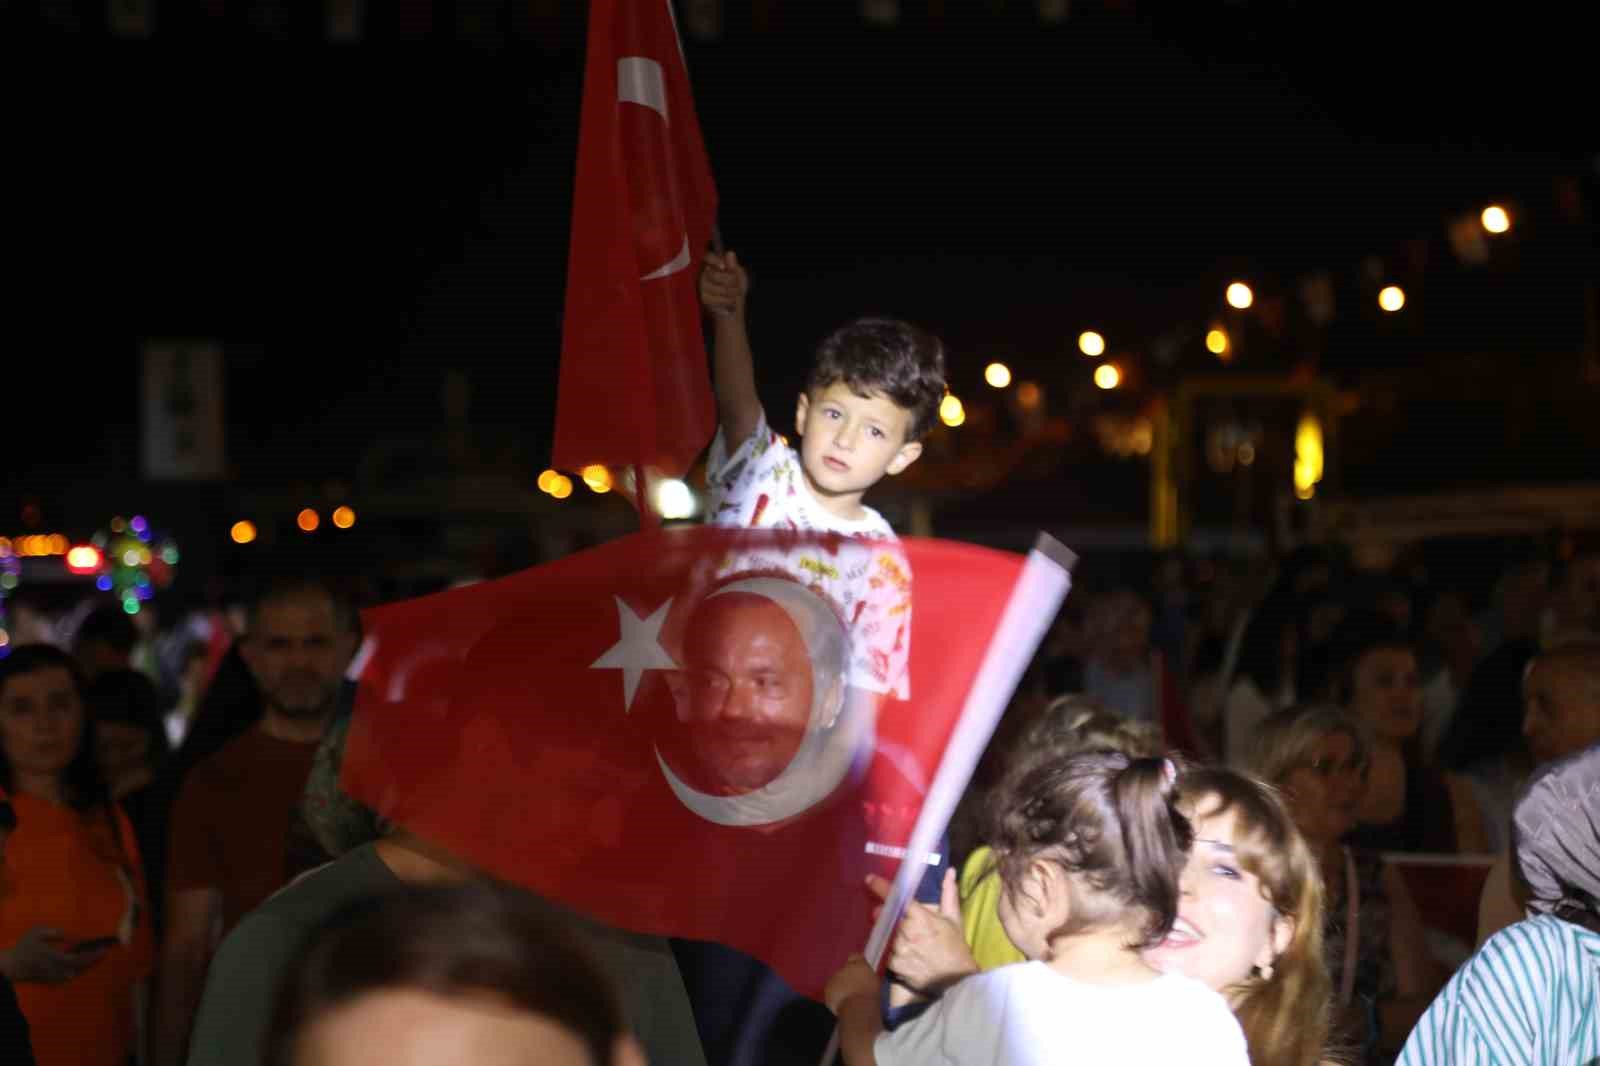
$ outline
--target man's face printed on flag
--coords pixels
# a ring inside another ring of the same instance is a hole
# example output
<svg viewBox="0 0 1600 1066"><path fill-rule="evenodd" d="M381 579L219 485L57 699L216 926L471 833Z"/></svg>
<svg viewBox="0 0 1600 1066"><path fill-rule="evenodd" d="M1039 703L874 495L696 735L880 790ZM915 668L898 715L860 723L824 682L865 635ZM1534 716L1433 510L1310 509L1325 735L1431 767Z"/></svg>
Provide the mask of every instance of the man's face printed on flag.
<svg viewBox="0 0 1600 1066"><path fill-rule="evenodd" d="M685 756L689 764L680 769L686 781L702 791L723 796L756 790L773 781L797 753L809 721L813 692L812 670L804 639L790 616L772 600L748 593L730 593L707 600L685 636L685 670L674 690L679 720L689 728L675 754Z"/></svg>
<svg viewBox="0 0 1600 1066"><path fill-rule="evenodd" d="M670 679L680 733L665 746L662 755L685 782L704 794L728 796L752 792L771 784L791 764L812 726L829 726L836 711L818 704L835 705L838 699L846 656L828 653L845 648L842 624L825 608L809 611L800 606L811 593L786 581L788 607L772 597L734 586L705 599L686 625L681 660L685 669ZM805 632L802 627L839 630L823 634ZM813 662L813 650L821 650L820 661Z"/></svg>

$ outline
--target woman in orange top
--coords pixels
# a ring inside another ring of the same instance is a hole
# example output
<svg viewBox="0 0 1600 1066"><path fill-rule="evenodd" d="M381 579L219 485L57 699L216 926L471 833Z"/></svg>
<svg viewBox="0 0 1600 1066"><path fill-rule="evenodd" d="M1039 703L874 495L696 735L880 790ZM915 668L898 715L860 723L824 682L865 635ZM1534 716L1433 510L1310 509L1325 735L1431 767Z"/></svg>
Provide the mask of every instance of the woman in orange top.
<svg viewBox="0 0 1600 1066"><path fill-rule="evenodd" d="M92 729L84 712L81 683L74 662L57 648L25 644L0 661L0 784L9 795L18 820L0 867L0 972L12 981L28 1022L38 1066L125 1066L136 1045L139 986L150 974L153 950L137 846L131 827L109 798L95 762Z"/></svg>

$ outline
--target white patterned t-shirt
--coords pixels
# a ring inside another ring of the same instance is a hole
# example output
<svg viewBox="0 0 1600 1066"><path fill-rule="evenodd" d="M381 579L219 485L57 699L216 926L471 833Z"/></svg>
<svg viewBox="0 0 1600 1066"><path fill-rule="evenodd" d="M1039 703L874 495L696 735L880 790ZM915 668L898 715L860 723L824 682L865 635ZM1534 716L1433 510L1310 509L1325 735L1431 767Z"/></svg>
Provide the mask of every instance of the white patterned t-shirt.
<svg viewBox="0 0 1600 1066"><path fill-rule="evenodd" d="M843 520L822 507L804 481L800 455L768 425L764 412L753 433L729 456L723 431L718 428L707 462L708 520L712 525L734 528L766 529L837 534L840 539L787 551L744 551L721 562L717 576L756 571L782 571L826 598L839 610L851 632L851 687L909 699L908 661L911 618L911 569L892 529L876 511L864 507L865 517L856 521Z"/></svg>

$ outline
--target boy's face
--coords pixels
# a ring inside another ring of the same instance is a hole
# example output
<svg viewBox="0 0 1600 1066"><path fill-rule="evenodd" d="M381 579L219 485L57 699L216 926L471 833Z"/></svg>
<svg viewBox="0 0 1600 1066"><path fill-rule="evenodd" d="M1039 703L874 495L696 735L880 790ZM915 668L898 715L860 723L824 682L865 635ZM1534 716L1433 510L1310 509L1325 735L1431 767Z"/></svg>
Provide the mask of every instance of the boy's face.
<svg viewBox="0 0 1600 1066"><path fill-rule="evenodd" d="M863 398L842 381L800 395L796 415L802 465L812 487L825 497L858 496L884 476L898 474L921 454L922 444L908 440L913 414L879 392Z"/></svg>

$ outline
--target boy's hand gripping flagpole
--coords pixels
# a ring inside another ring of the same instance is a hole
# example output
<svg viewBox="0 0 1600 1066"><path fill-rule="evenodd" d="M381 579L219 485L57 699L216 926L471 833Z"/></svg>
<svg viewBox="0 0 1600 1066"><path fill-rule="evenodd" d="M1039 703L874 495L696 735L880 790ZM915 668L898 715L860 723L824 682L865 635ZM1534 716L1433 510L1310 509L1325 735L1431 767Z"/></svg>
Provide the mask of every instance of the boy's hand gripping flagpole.
<svg viewBox="0 0 1600 1066"><path fill-rule="evenodd" d="M1071 571L1077 560L1076 554L1042 532L1029 554L985 654L914 827L907 850L863 953L876 970L925 866L926 858L935 850L997 724L1071 587ZM839 1032L837 1026L818 1066L830 1066L839 1050Z"/></svg>

